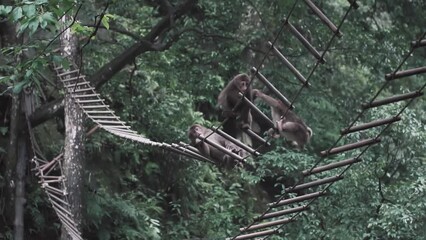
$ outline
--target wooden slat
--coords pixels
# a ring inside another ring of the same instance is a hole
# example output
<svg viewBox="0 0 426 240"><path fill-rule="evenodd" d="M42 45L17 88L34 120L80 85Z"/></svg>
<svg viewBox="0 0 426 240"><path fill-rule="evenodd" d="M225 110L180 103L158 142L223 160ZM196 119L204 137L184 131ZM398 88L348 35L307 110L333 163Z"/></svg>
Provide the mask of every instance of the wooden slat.
<svg viewBox="0 0 426 240"><path fill-rule="evenodd" d="M368 123L362 124L341 130L341 134L343 135L363 130L368 129L379 126L396 122L401 120L401 117L397 116L398 117L393 117L385 119L378 120L372 121Z"/></svg>
<svg viewBox="0 0 426 240"><path fill-rule="evenodd" d="M95 89L91 87L90 88L78 89L72 91L68 91L74 93L79 92L92 91Z"/></svg>
<svg viewBox="0 0 426 240"><path fill-rule="evenodd" d="M315 192L313 193L307 194L300 196L282 200L277 203L276 202L268 204L268 207L274 208L286 205L303 201L315 198L326 195L326 193L321 191L317 192Z"/></svg>
<svg viewBox="0 0 426 240"><path fill-rule="evenodd" d="M83 103L81 104L87 103L91 103L102 102L105 100L103 99L98 99L88 100L84 100L76 99L77 104L78 103Z"/></svg>
<svg viewBox="0 0 426 240"><path fill-rule="evenodd" d="M113 112L111 111L93 111L87 110L89 111L84 111L88 114L102 114L109 113L113 115ZM107 106L106 104L105 106Z"/></svg>
<svg viewBox="0 0 426 240"><path fill-rule="evenodd" d="M201 155L201 152L196 148L195 147L183 142L179 142L179 143L182 147L190 149L192 151L197 153Z"/></svg>
<svg viewBox="0 0 426 240"><path fill-rule="evenodd" d="M285 219L281 219L264 223L262 223L250 226L249 228L240 228L241 233L242 232L256 230L273 226L287 224L287 223L295 221L294 219L288 218L283 218Z"/></svg>
<svg viewBox="0 0 426 240"><path fill-rule="evenodd" d="M69 207L71 205L67 202L62 198L60 198L64 196L63 195L60 197L57 195L52 194L48 194L50 198L52 198L59 202L61 204L65 205L65 207Z"/></svg>
<svg viewBox="0 0 426 240"><path fill-rule="evenodd" d="M301 42L316 59L321 63L325 63L325 61L321 56L321 55L311 44L290 22L289 21L286 24L291 33Z"/></svg>
<svg viewBox="0 0 426 240"><path fill-rule="evenodd" d="M270 229L272 230L267 230L253 233L242 235L240 235L234 238L234 240L242 240L249 239L253 238L266 236L278 233L278 230L276 229Z"/></svg>
<svg viewBox="0 0 426 240"><path fill-rule="evenodd" d="M229 135L223 131L217 128L216 133L220 135L226 139L230 141L236 145L242 148L251 154L255 156L259 156L260 154L260 153L248 146L244 144L238 140Z"/></svg>
<svg viewBox="0 0 426 240"><path fill-rule="evenodd" d="M245 129L242 130L249 135L252 139L255 139L263 144L264 145L268 146L272 145L260 136L258 135L250 129L249 128L245 128Z"/></svg>
<svg viewBox="0 0 426 240"><path fill-rule="evenodd" d="M116 125L102 125L102 127L109 129L117 129L119 130L124 128L125 129L130 129L130 126Z"/></svg>
<svg viewBox="0 0 426 240"><path fill-rule="evenodd" d="M417 48L426 46L426 39L421 39L423 40L412 41L411 43L411 47L413 48Z"/></svg>
<svg viewBox="0 0 426 240"><path fill-rule="evenodd" d="M274 128L274 124L271 119L270 119L250 101L250 100L245 97L242 96L244 95L241 93L239 93L240 97L242 97L243 102L247 104L251 109L252 110L258 113L261 118L267 123L270 128Z"/></svg>
<svg viewBox="0 0 426 240"><path fill-rule="evenodd" d="M361 160L360 158L354 157L356 158L351 158L337 162L313 168L312 170L310 169L305 170L301 173L305 176L322 172L340 167L355 163L360 162Z"/></svg>
<svg viewBox="0 0 426 240"><path fill-rule="evenodd" d="M274 93L285 105L291 109L294 109L294 107L288 99L283 95L282 95L280 91L273 86L271 82L267 80L265 76L260 73L255 67L252 67L251 70L252 73L256 75L256 76L264 85L268 87L268 89Z"/></svg>
<svg viewBox="0 0 426 240"><path fill-rule="evenodd" d="M133 130L120 128L121 129L107 127L104 129L106 129L112 132L117 132L125 134L126 133L133 133L137 134L137 132Z"/></svg>
<svg viewBox="0 0 426 240"><path fill-rule="evenodd" d="M57 74L58 77L66 76L67 75L77 73L80 71L78 69L74 69L76 70L73 70Z"/></svg>
<svg viewBox="0 0 426 240"><path fill-rule="evenodd" d="M80 107L84 109L88 109L103 108L109 108L109 105L83 105Z"/></svg>
<svg viewBox="0 0 426 240"><path fill-rule="evenodd" d="M88 82L77 82L79 83L65 84L63 85L67 88L71 88L71 89L81 86L85 85L89 86L91 84Z"/></svg>
<svg viewBox="0 0 426 240"><path fill-rule="evenodd" d="M329 177L321 179L306 183L297 185L295 186L289 187L284 190L287 192L293 192L309 188L319 186L325 184L334 182L343 179L343 176L336 175L336 176Z"/></svg>
<svg viewBox="0 0 426 240"><path fill-rule="evenodd" d="M62 79L61 77L60 82L61 80L64 84L66 83L64 82L75 81L79 79L81 78L79 77L70 77L72 78L68 78Z"/></svg>
<svg viewBox="0 0 426 240"><path fill-rule="evenodd" d="M310 85L305 78L292 64L274 45L270 42L268 42L269 47L271 47L276 56L281 60L284 64L296 77L300 82L306 86L310 86Z"/></svg>
<svg viewBox="0 0 426 240"><path fill-rule="evenodd" d="M82 234L75 228L76 224L71 218L72 215L69 215L62 212L54 206L53 207L54 209L58 216L58 217L61 221L61 222L67 230L70 235L72 236L73 240L76 239L82 239L80 235Z"/></svg>
<svg viewBox="0 0 426 240"><path fill-rule="evenodd" d="M399 71L395 73L390 73L385 75L385 79L389 81L392 80L396 79L410 76L418 74L426 73L426 66L422 67L416 68L400 71Z"/></svg>
<svg viewBox="0 0 426 240"><path fill-rule="evenodd" d="M384 105L401 101L409 99L418 97L423 95L423 92L419 91L415 91L409 93L397 95L390 97L374 101L370 103L368 103L362 104L362 108L366 109L380 106Z"/></svg>
<svg viewBox="0 0 426 240"><path fill-rule="evenodd" d="M323 23L329 27L338 37L342 37L342 34L338 29L328 18L312 1L308 0L304 0L305 2L313 11L320 19Z"/></svg>
<svg viewBox="0 0 426 240"><path fill-rule="evenodd" d="M104 119L118 119L116 120L120 119L116 116L109 116L95 115L91 115L87 114L87 116L91 118Z"/></svg>
<svg viewBox="0 0 426 240"><path fill-rule="evenodd" d="M94 97L98 97L101 95L99 94L72 94L71 96L75 98L79 98Z"/></svg>
<svg viewBox="0 0 426 240"><path fill-rule="evenodd" d="M331 155L336 154L347 151L359 148L370 145L376 144L380 142L382 140L379 138L371 138L369 139L361 140L357 142L349 144L323 151L320 152L321 156L323 157Z"/></svg>
<svg viewBox="0 0 426 240"><path fill-rule="evenodd" d="M181 153L185 153L189 155L192 158L198 159L204 161L204 162L208 162L214 164L215 164L215 162L200 154L191 150L188 148L186 148L174 143L171 144L172 147L181 151Z"/></svg>
<svg viewBox="0 0 426 240"><path fill-rule="evenodd" d="M96 122L98 123L102 123L117 124L124 124L127 122L119 121L112 121L104 120L100 120L92 119Z"/></svg>
<svg viewBox="0 0 426 240"><path fill-rule="evenodd" d="M258 221L271 218L278 217L285 215L286 215L299 212L304 211L309 209L309 206L305 205L301 206L300 206L288 209L277 211L265 214L262 216L257 217L253 220Z"/></svg>
<svg viewBox="0 0 426 240"><path fill-rule="evenodd" d="M240 156L220 145L213 141L212 141L207 137L202 136L198 136L199 139L214 147L220 151L226 154L239 161L243 161L243 158Z"/></svg>

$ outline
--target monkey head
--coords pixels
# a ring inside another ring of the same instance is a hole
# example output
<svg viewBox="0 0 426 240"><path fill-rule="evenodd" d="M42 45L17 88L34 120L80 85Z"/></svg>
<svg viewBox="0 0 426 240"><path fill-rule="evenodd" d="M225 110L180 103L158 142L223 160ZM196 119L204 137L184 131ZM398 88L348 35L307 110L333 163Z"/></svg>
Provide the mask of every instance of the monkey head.
<svg viewBox="0 0 426 240"><path fill-rule="evenodd" d="M188 137L191 141L192 144L197 144L202 141L198 138L199 136L203 137L205 130L205 128L198 124L195 124L191 126L188 131Z"/></svg>
<svg viewBox="0 0 426 240"><path fill-rule="evenodd" d="M233 80L234 84L239 91L243 93L244 93L249 90L249 87L250 79L247 74L237 74L239 75L235 76Z"/></svg>

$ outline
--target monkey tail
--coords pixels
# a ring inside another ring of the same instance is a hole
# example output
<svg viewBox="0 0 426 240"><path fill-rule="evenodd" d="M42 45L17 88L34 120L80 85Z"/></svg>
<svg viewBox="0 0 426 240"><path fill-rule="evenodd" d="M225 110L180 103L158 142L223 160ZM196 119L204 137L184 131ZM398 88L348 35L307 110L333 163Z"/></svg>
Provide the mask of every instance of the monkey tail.
<svg viewBox="0 0 426 240"><path fill-rule="evenodd" d="M309 133L309 138L312 137L313 133L312 129L308 127L307 126L308 135Z"/></svg>

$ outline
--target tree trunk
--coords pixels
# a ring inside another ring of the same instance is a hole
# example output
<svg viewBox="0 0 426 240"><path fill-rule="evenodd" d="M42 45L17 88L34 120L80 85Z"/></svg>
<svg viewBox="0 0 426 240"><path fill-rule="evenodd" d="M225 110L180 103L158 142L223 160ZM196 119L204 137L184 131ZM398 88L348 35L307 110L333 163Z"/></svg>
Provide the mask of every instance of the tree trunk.
<svg viewBox="0 0 426 240"><path fill-rule="evenodd" d="M64 174L66 180L65 184L67 190L70 207L74 220L77 224L77 228L81 233L82 213L82 188L83 184L82 180L82 176L84 157L84 139L85 133L83 125L84 115L82 111L77 106L69 94L67 92L64 103L65 122L66 134L64 152L63 174ZM78 41L76 37L72 35L71 30L67 29L61 36L61 53L76 64L78 48L77 45ZM62 227L61 240L72 239L64 227ZM67 25L68 17L65 17L61 20Z"/></svg>
<svg viewBox="0 0 426 240"><path fill-rule="evenodd" d="M29 159L27 148L27 140L28 135L26 130L19 133L18 139L17 144L18 142L18 156L16 166L15 201L15 207L14 230L14 240L24 240L24 206L26 202L25 193L25 184L26 170Z"/></svg>
<svg viewBox="0 0 426 240"><path fill-rule="evenodd" d="M27 164L29 159L27 149L28 131L26 131L26 125L22 125L22 119L24 119L21 109L23 93L22 92L18 94L12 94L12 102L10 119L9 134L8 157L5 164L5 180L6 184L5 195L5 200L6 204L4 214L8 223L13 223L14 235L15 240L24 240L24 206L26 202L25 195L25 182ZM16 30L16 26L9 21L1 21L0 28L1 47L7 47L19 44L21 40L17 38ZM5 0L2 4L13 5L14 1ZM21 60L19 56L15 60L15 64L19 64Z"/></svg>
<svg viewBox="0 0 426 240"><path fill-rule="evenodd" d="M14 218L14 208L13 206L15 199L14 193L15 189L15 176L16 166L18 155L18 138L19 132L18 125L20 116L19 112L20 108L20 96L17 94L12 94L12 101L10 121L9 136L8 154L7 159L5 165L5 184L6 182L5 191L5 201L7 205L5 206L4 213L7 222L11 224Z"/></svg>
<svg viewBox="0 0 426 240"><path fill-rule="evenodd" d="M1 197L4 198L5 205L0 214L4 216L9 226L12 226L14 217L15 183L15 172L18 155L18 141L20 117L20 98L19 94L12 94L9 131L9 140L7 150L7 158L4 164L4 179L5 185L4 189L5 195ZM0 28L1 48L8 47L18 44L18 39L16 36L15 25L9 21L3 20L0 23ZM1 2L4 4L10 5L14 2L6 0Z"/></svg>

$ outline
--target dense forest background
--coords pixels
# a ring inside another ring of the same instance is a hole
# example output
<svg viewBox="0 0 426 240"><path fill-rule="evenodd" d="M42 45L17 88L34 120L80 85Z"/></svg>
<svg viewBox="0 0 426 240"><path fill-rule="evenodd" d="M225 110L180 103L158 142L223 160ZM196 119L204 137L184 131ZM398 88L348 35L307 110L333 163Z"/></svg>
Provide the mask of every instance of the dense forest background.
<svg viewBox="0 0 426 240"><path fill-rule="evenodd" d="M64 149L66 131L64 123L64 92L52 69L52 62L67 64L59 52L59 35L64 26L70 26L78 41L77 61L81 62L82 71L121 118L146 137L159 142L188 142L187 130L194 122L213 127L219 125L216 105L218 94L226 83L236 74L249 71L252 66L258 67L268 50L266 42L274 39L295 1L245 0L210 1L204 0L85 1L55 0L17 1L6 0L0 7L0 239L14 239L17 233L14 189L17 182L17 151L22 144L29 148L26 117L33 127L34 136L47 159L52 159ZM319 153L332 145L340 135L340 130L348 125L360 111L361 104L372 98L385 81L384 75L395 69L409 50L411 41L418 39L426 30L426 2L422 0L401 1L381 0L357 1L360 8L351 11L341 30L343 36L334 41L325 59L310 79L311 87L305 88L295 102L295 112L305 120L314 132L312 140L302 152L291 148L281 139L273 140L268 152L257 158L253 169L224 169L160 149L121 139L99 129L85 139L82 171L82 221L80 225L85 239L222 239L233 236L278 197L285 187L293 183L301 171L310 168L319 158ZM330 187L330 195L317 201L293 223L286 225L281 234L270 239L423 239L426 234L426 104L422 96L405 110L401 120L385 132L381 143L369 149L358 163L345 173L345 179ZM24 174L25 191L23 235L28 239L58 239L61 234L60 223L31 169L31 156L27 156ZM299 0L290 18L292 22L319 51L324 50L333 33ZM284 94L291 100L300 88L300 83L276 57L268 54L260 70ZM303 75L308 75L317 60L287 31L283 31L276 43ZM392 82L381 94L387 96L414 91L426 82L423 74ZM339 23L350 4L346 0L332 1L315 1L334 23ZM360 123L395 115L403 103L374 108L364 114ZM426 48L418 48L401 68L406 69L425 66ZM350 135L342 144L374 136L380 128ZM30 92L34 110L30 116L20 116L19 109L27 107L23 102ZM330 162L347 158L353 154L344 154L325 160ZM75 21L61 22L60 18L65 15L75 17ZM85 132L95 126L87 119L84 123ZM265 113L269 112L267 105L257 104ZM255 80L254 87L262 89L263 85Z"/></svg>

